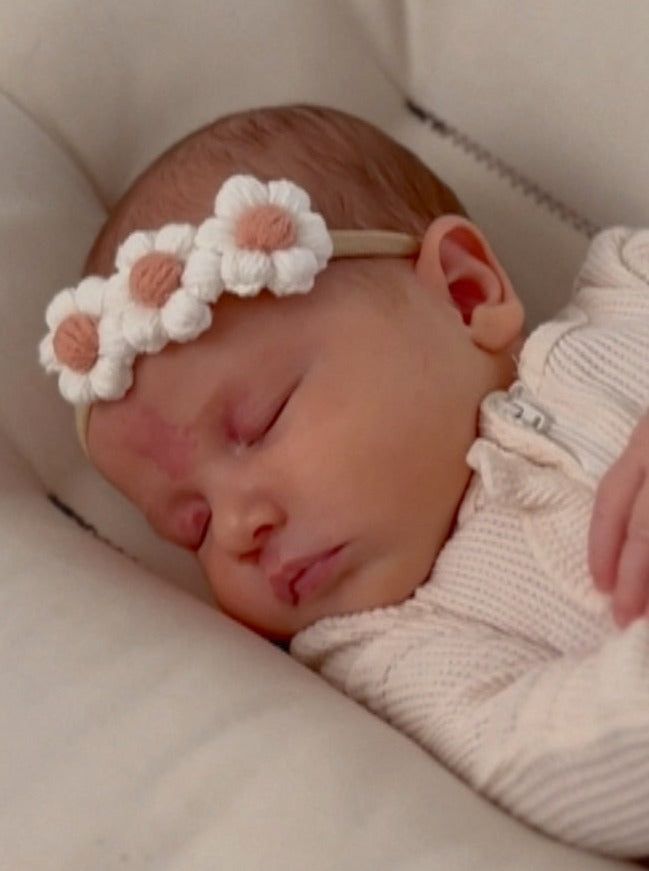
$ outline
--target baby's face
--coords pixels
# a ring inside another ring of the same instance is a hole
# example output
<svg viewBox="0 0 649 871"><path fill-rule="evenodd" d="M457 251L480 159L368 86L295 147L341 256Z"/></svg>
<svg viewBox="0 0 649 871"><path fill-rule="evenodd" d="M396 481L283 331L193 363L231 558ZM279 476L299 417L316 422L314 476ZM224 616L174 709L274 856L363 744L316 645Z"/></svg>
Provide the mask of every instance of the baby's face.
<svg viewBox="0 0 649 871"><path fill-rule="evenodd" d="M198 339L137 360L134 386L122 401L96 404L91 413L88 435L90 455L104 476L142 510L157 534L195 552L223 610L239 621L270 638L286 638L320 618L397 603L407 598L426 578L447 535L471 472L463 459L476 434L477 408L488 388L484 354L473 345L460 315L448 297L423 288L409 260L375 260L362 262L334 261L320 274L311 293L278 299L266 292L251 300L224 294L214 308L213 326ZM398 288L396 304L384 289Z"/></svg>

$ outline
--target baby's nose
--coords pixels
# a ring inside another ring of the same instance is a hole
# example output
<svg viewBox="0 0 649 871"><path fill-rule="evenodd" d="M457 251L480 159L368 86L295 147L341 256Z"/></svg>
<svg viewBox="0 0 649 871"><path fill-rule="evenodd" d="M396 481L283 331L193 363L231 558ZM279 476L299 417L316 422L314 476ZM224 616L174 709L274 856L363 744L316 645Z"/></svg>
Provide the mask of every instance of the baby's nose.
<svg viewBox="0 0 649 871"><path fill-rule="evenodd" d="M266 540L275 530L286 522L286 514L274 499L266 496L258 496L233 500L214 507L212 511L212 532L217 545L234 558L251 557L264 546Z"/></svg>

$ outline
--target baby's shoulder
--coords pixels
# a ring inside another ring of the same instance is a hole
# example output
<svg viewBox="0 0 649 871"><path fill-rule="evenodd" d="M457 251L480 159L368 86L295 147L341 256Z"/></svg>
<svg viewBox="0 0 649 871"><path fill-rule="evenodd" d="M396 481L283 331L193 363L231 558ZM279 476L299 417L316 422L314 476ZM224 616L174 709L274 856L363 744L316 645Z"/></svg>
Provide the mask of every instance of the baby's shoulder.
<svg viewBox="0 0 649 871"><path fill-rule="evenodd" d="M629 305L636 305L645 315L649 310L649 229L614 226L598 233L591 241L583 263L578 272L573 287L573 293L576 301L583 297L593 297L590 307L596 312L595 302L602 303L601 314L611 317L624 313L629 314ZM630 298L622 301L621 296Z"/></svg>
<svg viewBox="0 0 649 871"><path fill-rule="evenodd" d="M623 357L627 364L637 357L641 370L649 371L649 364L645 350L649 329L649 230L616 226L600 232L593 239L575 279L569 301L550 319L538 325L524 343L518 362L519 377L529 389L559 389L563 375L570 376L573 369L577 369L580 377L577 384L568 376L567 385L578 386L608 382L607 375ZM583 358L581 367L575 358L577 351ZM615 341L622 338L623 348ZM584 365L592 359L593 365ZM548 377L553 372L554 380Z"/></svg>
<svg viewBox="0 0 649 871"><path fill-rule="evenodd" d="M533 429L572 456L594 485L623 450L636 424L649 407L649 270L649 231L615 227L601 233L594 239L577 277L572 298L553 318L534 329L522 348L517 364L517 380L501 403L503 411L510 404L514 419L523 431L527 422L530 438ZM489 399L485 404L495 411L500 400ZM542 439L536 438L535 447L541 447Z"/></svg>

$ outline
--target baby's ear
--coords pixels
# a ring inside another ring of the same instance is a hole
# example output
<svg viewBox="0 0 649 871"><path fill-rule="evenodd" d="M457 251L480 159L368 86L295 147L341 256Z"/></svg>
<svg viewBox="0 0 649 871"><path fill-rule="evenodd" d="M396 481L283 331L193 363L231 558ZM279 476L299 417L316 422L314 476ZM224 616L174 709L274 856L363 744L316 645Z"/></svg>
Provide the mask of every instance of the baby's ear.
<svg viewBox="0 0 649 871"><path fill-rule="evenodd" d="M459 215L444 215L434 220L425 233L416 267L417 275L427 288L447 293L460 312L475 344L485 350L495 352L503 350L519 337L525 320L523 307L509 279L482 232L471 222Z"/></svg>

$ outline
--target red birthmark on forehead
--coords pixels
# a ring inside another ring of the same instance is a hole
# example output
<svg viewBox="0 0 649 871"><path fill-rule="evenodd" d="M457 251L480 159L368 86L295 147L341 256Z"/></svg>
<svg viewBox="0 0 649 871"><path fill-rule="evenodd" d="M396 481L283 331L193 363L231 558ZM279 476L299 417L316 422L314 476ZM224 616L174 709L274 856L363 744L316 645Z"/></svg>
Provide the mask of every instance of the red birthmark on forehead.
<svg viewBox="0 0 649 871"><path fill-rule="evenodd" d="M128 448L140 456L149 459L173 481L187 474L191 467L191 459L196 442L196 438L189 426L179 427L170 423L163 418L152 408L145 406L137 409L132 418L125 441Z"/></svg>

